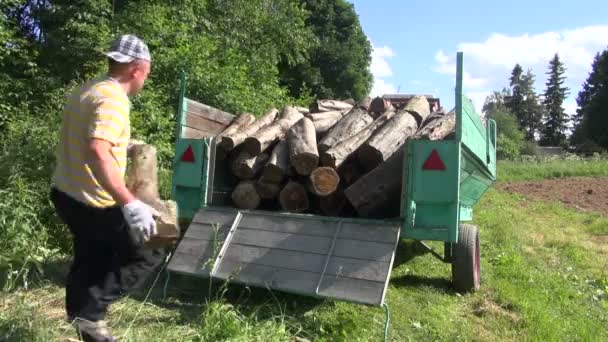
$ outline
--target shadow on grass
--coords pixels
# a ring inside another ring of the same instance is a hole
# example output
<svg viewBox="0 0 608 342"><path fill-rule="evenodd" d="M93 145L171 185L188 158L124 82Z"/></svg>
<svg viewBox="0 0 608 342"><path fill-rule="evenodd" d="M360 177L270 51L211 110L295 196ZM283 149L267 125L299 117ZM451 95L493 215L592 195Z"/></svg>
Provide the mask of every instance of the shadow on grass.
<svg viewBox="0 0 608 342"><path fill-rule="evenodd" d="M447 278L433 277L426 277L415 275L406 275L398 277L391 279L391 284L397 287L410 288L414 288L429 287L444 291L447 294L455 295L456 293L451 281Z"/></svg>

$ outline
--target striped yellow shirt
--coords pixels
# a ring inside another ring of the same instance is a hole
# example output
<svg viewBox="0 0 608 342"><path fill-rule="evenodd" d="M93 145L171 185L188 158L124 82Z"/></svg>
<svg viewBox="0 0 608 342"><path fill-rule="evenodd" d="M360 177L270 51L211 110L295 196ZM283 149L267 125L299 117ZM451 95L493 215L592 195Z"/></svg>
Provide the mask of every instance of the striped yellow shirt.
<svg viewBox="0 0 608 342"><path fill-rule="evenodd" d="M129 114L130 104L126 93L118 83L110 78L104 78L90 81L75 89L70 96L64 109L62 126L56 151L56 167L53 177L54 186L79 201L95 207L109 207L117 204L110 194L103 188L93 173L85 157L85 150L91 138L96 138L106 140L112 144L111 151L119 171L124 176L127 164L127 148L130 136L130 127Z"/></svg>

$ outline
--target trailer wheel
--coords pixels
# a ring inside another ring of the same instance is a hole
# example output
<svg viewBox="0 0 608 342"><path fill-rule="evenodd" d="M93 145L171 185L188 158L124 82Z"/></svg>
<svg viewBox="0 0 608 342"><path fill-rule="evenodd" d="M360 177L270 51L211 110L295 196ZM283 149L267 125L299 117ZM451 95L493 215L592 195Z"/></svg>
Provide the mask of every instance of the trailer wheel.
<svg viewBox="0 0 608 342"><path fill-rule="evenodd" d="M462 223L459 227L459 234L457 243L452 244L452 281L456 290L465 292L477 291L480 287L481 282L480 253L479 234L477 226Z"/></svg>

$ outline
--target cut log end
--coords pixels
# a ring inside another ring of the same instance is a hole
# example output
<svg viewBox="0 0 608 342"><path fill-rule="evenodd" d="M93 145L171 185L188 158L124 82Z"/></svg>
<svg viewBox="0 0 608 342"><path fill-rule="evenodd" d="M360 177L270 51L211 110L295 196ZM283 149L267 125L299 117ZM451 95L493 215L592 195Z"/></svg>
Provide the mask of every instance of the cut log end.
<svg viewBox="0 0 608 342"><path fill-rule="evenodd" d="M305 186L299 183L292 181L290 181L281 191L279 195L279 201L282 209L286 211L293 212L305 212L310 208L310 204L308 195L307 190Z"/></svg>
<svg viewBox="0 0 608 342"><path fill-rule="evenodd" d="M294 168L299 175L306 176L310 174L318 165L319 161L319 157L315 154L311 153L301 153L296 155L291 158L291 163Z"/></svg>
<svg viewBox="0 0 608 342"><path fill-rule="evenodd" d="M249 209L249 210L257 208L260 204L261 198L257 192L256 185L254 181L241 181L235 188L231 196L232 200L236 207L243 209Z"/></svg>
<svg viewBox="0 0 608 342"><path fill-rule="evenodd" d="M243 147L245 151L247 151L250 155L255 156L259 155L262 151L262 146L261 142L257 139L252 137L248 137L243 143Z"/></svg>
<svg viewBox="0 0 608 342"><path fill-rule="evenodd" d="M369 171L373 169L379 165L384 161L383 158L382 153L375 148L369 145L365 144L358 149L357 155L359 164L365 171Z"/></svg>
<svg viewBox="0 0 608 342"><path fill-rule="evenodd" d="M235 145L235 141L232 137L228 136L222 136L220 139L220 140L217 145L218 148L220 148L225 151L230 151L234 149Z"/></svg>
<svg viewBox="0 0 608 342"><path fill-rule="evenodd" d="M335 192L337 188L340 181L340 178L338 174L335 169L328 167L319 167L312 171L309 178L312 192L319 196L327 196Z"/></svg>
<svg viewBox="0 0 608 342"><path fill-rule="evenodd" d="M256 184L256 188L257 192L261 199L273 199L277 197L281 189L281 187L279 183L269 182L263 180L259 180Z"/></svg>
<svg viewBox="0 0 608 342"><path fill-rule="evenodd" d="M348 202L346 197L343 191L337 191L327 196L319 197L319 208L321 212L325 215L332 216L339 216L343 213L344 209Z"/></svg>

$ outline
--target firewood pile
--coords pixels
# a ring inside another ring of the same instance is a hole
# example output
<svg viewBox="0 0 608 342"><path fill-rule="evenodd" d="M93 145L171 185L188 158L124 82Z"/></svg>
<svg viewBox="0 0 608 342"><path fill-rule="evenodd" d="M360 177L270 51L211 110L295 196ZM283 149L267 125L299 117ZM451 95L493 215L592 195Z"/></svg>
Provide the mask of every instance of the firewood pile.
<svg viewBox="0 0 608 342"><path fill-rule="evenodd" d="M352 101L318 100L308 108L286 106L280 111L273 108L257 119L252 114L240 114L217 138L217 154L219 161L227 163L227 168L239 180L231 195L232 202L238 208L253 209L270 206L282 211L338 216L387 218L398 216L404 157L401 147L410 139L439 140L449 138L455 130L455 111L445 113L441 108L431 114L429 102L425 96L415 96L398 109L385 99L377 98L372 101L369 97L357 104Z"/></svg>

